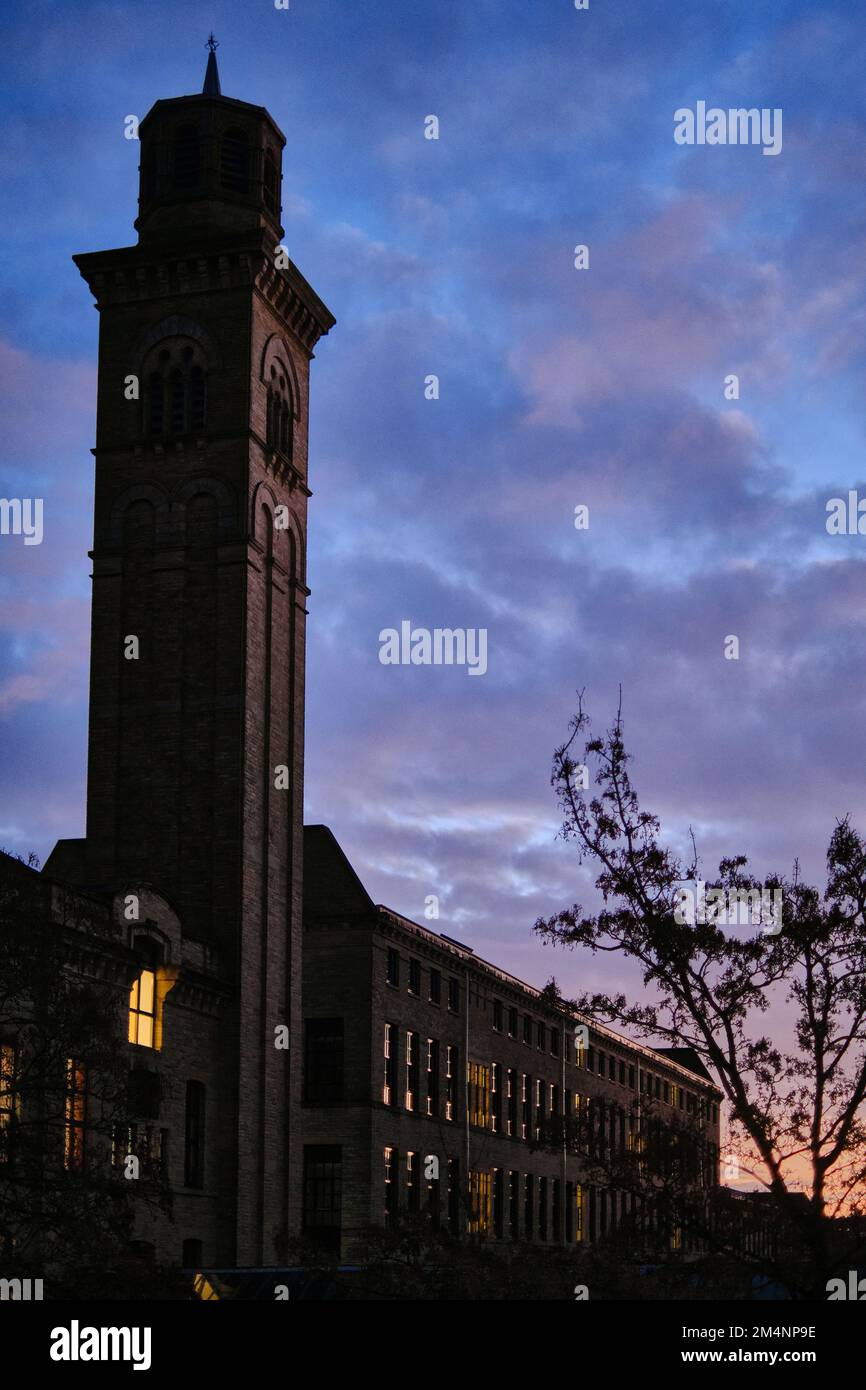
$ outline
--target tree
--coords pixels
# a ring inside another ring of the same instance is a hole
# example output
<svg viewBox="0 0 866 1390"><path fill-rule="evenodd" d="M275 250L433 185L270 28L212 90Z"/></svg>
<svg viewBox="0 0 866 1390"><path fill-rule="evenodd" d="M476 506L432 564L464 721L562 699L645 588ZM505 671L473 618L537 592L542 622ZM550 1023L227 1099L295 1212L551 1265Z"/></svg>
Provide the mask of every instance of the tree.
<svg viewBox="0 0 866 1390"><path fill-rule="evenodd" d="M686 863L661 842L659 818L641 808L628 769L621 710L603 738L592 738L580 694L567 741L554 754L552 780L564 818L561 836L597 867L601 909L587 912L579 904L536 922L534 930L551 944L619 954L639 964L647 997L630 1003L624 994L590 993L568 1002L572 1011L621 1027L642 1042L692 1048L718 1082L728 1103L727 1159L768 1194L756 1217L757 1198L745 1203L722 1189L711 1202L687 1202L687 1137L661 1140L682 1146L669 1175L685 1218L718 1249L775 1274L799 1295L826 1298L826 1280L862 1259L866 1250L866 1133L862 1108L866 1089L866 846L846 817L836 824L827 853L827 882L823 893L801 881L796 862L790 877L776 875L759 885L741 854L721 860L718 877L706 886L707 911L687 920L683 885L699 885L700 862L693 836ZM775 1042L760 1026L772 1004L794 1018L788 1045ZM774 1234L769 1253L754 1248L754 1223L770 1220ZM753 908L745 934L733 935L723 927L742 926L742 902ZM630 1161L633 1182L647 1180L636 1153Z"/></svg>
<svg viewBox="0 0 866 1390"><path fill-rule="evenodd" d="M130 1072L125 1043L124 996L106 965L118 967L122 948L103 904L53 885L17 860L0 853L0 1261L3 1277L44 1277L46 1296L120 1296L123 1290L140 1292L149 1282L143 1260L130 1256L134 1197L145 1206L168 1206L162 1172L141 1154L137 1166L116 1161L126 1155L131 1128L142 1114L140 1076ZM130 1171L139 1173L135 1182L125 1178Z"/></svg>

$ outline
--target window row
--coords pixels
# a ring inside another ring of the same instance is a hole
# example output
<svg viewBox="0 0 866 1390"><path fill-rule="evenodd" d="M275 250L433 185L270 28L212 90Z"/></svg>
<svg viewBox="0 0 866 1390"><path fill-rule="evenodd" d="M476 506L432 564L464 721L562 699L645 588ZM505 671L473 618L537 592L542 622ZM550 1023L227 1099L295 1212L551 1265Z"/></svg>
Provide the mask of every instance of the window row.
<svg viewBox="0 0 866 1390"><path fill-rule="evenodd" d="M516 1039L519 1033L525 1046L534 1046L539 1050L545 1052L549 1050L551 1056L560 1057L561 1033L559 1028L534 1019L528 1014L523 1014L521 1023L518 1009L513 1006L506 1007L501 1000L495 999L492 1006L492 1026L494 1031L499 1032Z"/></svg>
<svg viewBox="0 0 866 1390"><path fill-rule="evenodd" d="M92 1166L95 1150L110 1145L110 1165L124 1176L167 1179L169 1130L147 1120L148 1115L155 1119L159 1109L160 1079L155 1073L130 1071L127 1082L126 1107L115 1106L139 1117L134 1120L106 1118L104 1092L100 1091L85 1061L70 1057L66 1063L61 1094L62 1114L62 1146L57 1159L68 1173L82 1172ZM0 1044L0 1165L15 1164L17 1132L23 1109L21 1062L15 1043ZM201 1188L204 1184L205 1132L205 1084L192 1080L186 1083L184 1131L184 1187ZM58 1114L58 1137L61 1122Z"/></svg>
<svg viewBox="0 0 866 1390"><path fill-rule="evenodd" d="M400 988L401 972L401 959L399 951L395 948L388 948L386 958L386 983L395 988ZM422 995L422 969L420 960L411 957L408 962L407 992L419 999ZM440 971L432 968L428 972L428 1002L435 1005L441 1005L443 993L443 978ZM447 980L447 1006L450 1012L458 1013L460 1008L460 983L458 977L450 976Z"/></svg>

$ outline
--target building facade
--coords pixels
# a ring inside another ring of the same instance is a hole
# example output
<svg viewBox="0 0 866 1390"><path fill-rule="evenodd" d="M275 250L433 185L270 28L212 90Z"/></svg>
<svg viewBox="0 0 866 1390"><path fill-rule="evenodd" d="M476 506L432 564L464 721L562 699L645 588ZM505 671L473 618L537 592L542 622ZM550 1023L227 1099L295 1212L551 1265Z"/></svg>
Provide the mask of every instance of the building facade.
<svg viewBox="0 0 866 1390"><path fill-rule="evenodd" d="M137 245L74 257L100 313L86 837L58 842L40 877L42 906L64 934L72 969L108 989L123 1016L137 1108L111 1144L114 1164L134 1158L160 1171L173 1195L172 1217L142 1209L136 1234L161 1264L272 1268L284 1264L295 1234L348 1258L360 1249L366 1232L423 1212L452 1235L555 1243L602 1240L634 1214L632 1197L590 1179L568 1129L586 1124L590 1145L624 1151L641 1140L640 1102L694 1115L702 1136L701 1184L716 1182L720 1094L692 1056L651 1052L597 1026L578 1025L554 1000L475 956L469 947L373 904L329 830L303 826L304 716L309 375L314 346L335 319L284 252L280 226L283 136L265 109L223 96L212 51L202 94L158 101L140 125L141 163ZM82 1169L92 1146L86 1061L70 1060L63 1163ZM12 1129L16 1112L17 1040L0 1035L0 1129ZM3 873L36 876L9 862Z"/></svg>
<svg viewBox="0 0 866 1390"><path fill-rule="evenodd" d="M317 825L306 829L303 1011L304 1015L304 1230L349 1258L361 1250L368 1231L423 1212L451 1235L550 1243L595 1242L655 1215L638 1211L639 1194L616 1185L617 1161L659 1130L686 1129L698 1138L695 1183L705 1190L718 1182L721 1093L689 1049L654 1051L593 1023L580 1024L547 995L479 958L465 945L372 902L329 829ZM671 1223L670 1247L684 1248L683 1234ZM596 1163L607 1161L607 1176L599 1182Z"/></svg>

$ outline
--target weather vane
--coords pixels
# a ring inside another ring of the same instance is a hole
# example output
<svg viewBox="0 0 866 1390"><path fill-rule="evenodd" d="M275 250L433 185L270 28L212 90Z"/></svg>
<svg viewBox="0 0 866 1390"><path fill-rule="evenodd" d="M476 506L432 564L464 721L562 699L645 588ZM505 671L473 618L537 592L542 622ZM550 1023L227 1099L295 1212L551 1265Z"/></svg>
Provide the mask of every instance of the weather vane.
<svg viewBox="0 0 866 1390"><path fill-rule="evenodd" d="M211 31L206 46L211 52L215 52L219 44Z"/></svg>

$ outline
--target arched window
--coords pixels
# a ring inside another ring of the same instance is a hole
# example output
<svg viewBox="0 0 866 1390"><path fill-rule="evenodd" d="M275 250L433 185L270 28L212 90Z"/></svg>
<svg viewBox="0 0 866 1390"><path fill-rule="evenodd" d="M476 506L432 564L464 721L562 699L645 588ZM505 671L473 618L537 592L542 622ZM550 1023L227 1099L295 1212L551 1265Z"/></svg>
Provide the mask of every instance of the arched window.
<svg viewBox="0 0 866 1390"><path fill-rule="evenodd" d="M286 374L271 365L267 401L267 442L270 448L291 459L293 448L293 420Z"/></svg>
<svg viewBox="0 0 866 1390"><path fill-rule="evenodd" d="M174 135L172 169L173 183L176 188L192 188L198 184L200 175L200 153L198 128L192 124L183 124L176 128Z"/></svg>
<svg viewBox="0 0 866 1390"><path fill-rule="evenodd" d="M221 183L223 188L238 193L247 193L249 184L249 150L247 137L244 131L237 129L230 129L223 137L221 149Z"/></svg>
<svg viewBox="0 0 866 1390"><path fill-rule="evenodd" d="M273 152L269 147L265 152L264 160L263 183L264 202L269 211L276 213L278 209L277 204L277 167Z"/></svg>
<svg viewBox="0 0 866 1390"><path fill-rule="evenodd" d="M181 435L204 430L206 422L206 377L200 348L180 338L159 351L155 365L146 376L146 385L144 416L146 432L152 436L160 437Z"/></svg>

